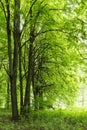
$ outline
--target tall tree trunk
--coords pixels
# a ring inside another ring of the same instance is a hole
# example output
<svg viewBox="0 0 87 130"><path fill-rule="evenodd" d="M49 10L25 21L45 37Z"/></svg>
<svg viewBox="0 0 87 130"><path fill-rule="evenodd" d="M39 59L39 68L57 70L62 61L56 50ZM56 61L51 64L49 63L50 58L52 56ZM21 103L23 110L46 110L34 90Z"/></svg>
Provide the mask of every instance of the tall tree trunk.
<svg viewBox="0 0 87 130"><path fill-rule="evenodd" d="M6 23L7 27L7 34L8 48L8 60L9 64L8 62L9 66L8 65L9 69L8 67L9 71L9 76L7 88L7 107L9 107L9 88L11 84L9 83L11 79L12 67L12 55L11 51L12 53L11 42L11 34L10 21L10 10L9 3L10 5L9 0L6 0L6 4L7 16L6 22L8 23Z"/></svg>
<svg viewBox="0 0 87 130"><path fill-rule="evenodd" d="M23 81L22 76L22 54L21 41L19 44L19 73L20 87L20 114L24 113L23 112L23 83L22 79Z"/></svg>
<svg viewBox="0 0 87 130"><path fill-rule="evenodd" d="M36 81L35 76L35 55L33 51L32 62L32 87L33 91L34 103L34 109L35 111L39 109L39 89L38 88L35 84L35 79Z"/></svg>
<svg viewBox="0 0 87 130"><path fill-rule="evenodd" d="M34 73L35 69L35 65L34 67L35 63L35 60L33 55L33 57L32 70L32 87L34 99L34 109L35 111L38 110L39 106L38 101L38 94L36 90L35 81Z"/></svg>
<svg viewBox="0 0 87 130"><path fill-rule="evenodd" d="M18 46L20 42L20 11L19 13L20 7L20 0L14 0L14 31L13 35L14 39L14 48L13 63L13 70L11 82L11 95L12 109L12 116L13 120L19 119L18 118L18 112L17 97L17 74L18 60L18 47L20 46Z"/></svg>
<svg viewBox="0 0 87 130"><path fill-rule="evenodd" d="M25 97L24 100L24 106L25 112L27 108L27 111L30 111L30 87L32 80L32 60L33 56L32 58L33 52L33 43L35 39L34 34L34 32L32 20L32 8L30 8L30 41L29 39L30 42L28 56L28 71L26 83Z"/></svg>
<svg viewBox="0 0 87 130"><path fill-rule="evenodd" d="M39 96L38 87L36 87L33 85L33 89L34 101L34 109L35 111L39 110ZM33 83L34 83L33 81L32 85Z"/></svg>
<svg viewBox="0 0 87 130"><path fill-rule="evenodd" d="M35 71L37 71L37 74L36 75L33 73L32 78L33 76L32 81L33 86L34 100L34 104L35 102L34 106L35 110L38 110L43 109L43 91L41 86L34 85L36 84L34 82L38 83L36 82L42 82L40 81L41 75L41 71L43 70L41 70L43 62L42 64L42 58L39 58L37 61L37 63L35 63L35 59L34 62L34 64L39 64L38 65L37 69L36 67L37 70L36 69ZM34 70L33 68L33 72L34 71ZM34 80L35 80L36 81L34 81Z"/></svg>
<svg viewBox="0 0 87 130"><path fill-rule="evenodd" d="M32 75L32 51L33 47L32 44L30 44L28 58L28 71L26 85L25 95L24 102L24 109L26 112L30 111L30 88Z"/></svg>

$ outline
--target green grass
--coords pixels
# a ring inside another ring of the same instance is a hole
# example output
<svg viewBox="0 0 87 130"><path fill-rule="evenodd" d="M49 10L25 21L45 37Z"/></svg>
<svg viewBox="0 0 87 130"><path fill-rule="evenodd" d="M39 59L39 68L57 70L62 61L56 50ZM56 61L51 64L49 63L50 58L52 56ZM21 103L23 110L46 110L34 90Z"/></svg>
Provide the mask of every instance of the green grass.
<svg viewBox="0 0 87 130"><path fill-rule="evenodd" d="M11 113L5 110L1 110L0 108L0 130L87 130L87 111L86 109L72 108L68 108L70 109L61 110L63 109L53 110L48 110L35 112L31 112L29 117L25 118L21 118L21 120L17 122L12 122L11 119L11 115L10 115Z"/></svg>

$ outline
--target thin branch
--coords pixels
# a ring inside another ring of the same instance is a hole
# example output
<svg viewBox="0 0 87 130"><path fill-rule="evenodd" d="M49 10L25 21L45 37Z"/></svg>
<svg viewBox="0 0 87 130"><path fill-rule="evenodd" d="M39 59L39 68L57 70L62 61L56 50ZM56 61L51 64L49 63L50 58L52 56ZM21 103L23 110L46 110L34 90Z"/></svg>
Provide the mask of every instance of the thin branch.
<svg viewBox="0 0 87 130"><path fill-rule="evenodd" d="M22 49L26 44L26 43L30 41L30 38L26 40L21 46Z"/></svg>
<svg viewBox="0 0 87 130"><path fill-rule="evenodd" d="M39 32L34 36L35 38L40 35L45 33L52 32L58 32L58 31L63 33L70 34L68 32L58 29L51 29L47 30ZM21 47L22 48L28 41L29 43L30 38L26 40Z"/></svg>
<svg viewBox="0 0 87 130"><path fill-rule="evenodd" d="M61 9L55 8L51 8L49 10L55 11L64 10L60 8Z"/></svg>
<svg viewBox="0 0 87 130"><path fill-rule="evenodd" d="M64 33L69 34L68 32L58 29L51 29L47 30L38 32L35 36L36 37L39 35L50 32L60 32Z"/></svg>
<svg viewBox="0 0 87 130"><path fill-rule="evenodd" d="M31 6L29 10L25 19L25 21L23 25L23 27L20 34L22 33L28 22L27 23L27 19L29 15L32 8L36 2L38 0L34 0L34 1Z"/></svg>

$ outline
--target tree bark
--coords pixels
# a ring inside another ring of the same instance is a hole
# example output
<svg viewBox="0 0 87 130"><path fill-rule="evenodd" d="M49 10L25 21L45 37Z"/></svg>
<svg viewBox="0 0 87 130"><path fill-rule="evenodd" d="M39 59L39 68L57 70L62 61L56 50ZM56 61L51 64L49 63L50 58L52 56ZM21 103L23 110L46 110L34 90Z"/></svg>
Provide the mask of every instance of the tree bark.
<svg viewBox="0 0 87 130"><path fill-rule="evenodd" d="M23 112L23 83L22 79L23 81L22 76L22 55L21 42L19 44L19 73L20 87L20 114L24 113Z"/></svg>
<svg viewBox="0 0 87 130"><path fill-rule="evenodd" d="M13 63L13 71L11 79L11 95L12 109L12 116L13 120L17 120L18 118L18 112L17 97L17 75L18 61L18 47L20 46L18 46L20 42L20 11L19 13L20 7L20 0L14 0L14 30L13 34L14 42L14 48Z"/></svg>
<svg viewBox="0 0 87 130"><path fill-rule="evenodd" d="M30 111L30 88L32 75L32 49L33 47L31 43L29 49L28 62L28 71L26 85L25 95L24 104L24 109L26 112Z"/></svg>
<svg viewBox="0 0 87 130"><path fill-rule="evenodd" d="M32 20L32 8L30 8L30 37L29 42L30 42L28 56L28 71L26 83L25 97L24 100L24 110L27 112L31 111L30 110L30 88L32 80L32 64L33 58L32 60L33 56L32 58L33 54L33 44L35 39L34 34L34 32Z"/></svg>

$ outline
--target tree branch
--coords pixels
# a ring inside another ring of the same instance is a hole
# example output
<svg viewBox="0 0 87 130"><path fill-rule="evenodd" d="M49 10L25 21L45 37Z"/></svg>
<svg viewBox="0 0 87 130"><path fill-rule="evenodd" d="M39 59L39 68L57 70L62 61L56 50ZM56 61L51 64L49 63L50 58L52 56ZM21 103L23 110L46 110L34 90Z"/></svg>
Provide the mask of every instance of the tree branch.
<svg viewBox="0 0 87 130"><path fill-rule="evenodd" d="M23 25L23 27L20 33L21 35L22 33L28 22L27 23L27 19L29 15L32 8L36 2L38 0L34 0L34 1L31 6L29 10L25 19L25 21Z"/></svg>
<svg viewBox="0 0 87 130"><path fill-rule="evenodd" d="M50 32L60 32L64 33L69 34L68 32L58 29L51 29L47 30L38 32L35 36L36 37L42 34Z"/></svg>

